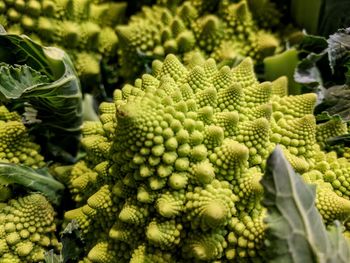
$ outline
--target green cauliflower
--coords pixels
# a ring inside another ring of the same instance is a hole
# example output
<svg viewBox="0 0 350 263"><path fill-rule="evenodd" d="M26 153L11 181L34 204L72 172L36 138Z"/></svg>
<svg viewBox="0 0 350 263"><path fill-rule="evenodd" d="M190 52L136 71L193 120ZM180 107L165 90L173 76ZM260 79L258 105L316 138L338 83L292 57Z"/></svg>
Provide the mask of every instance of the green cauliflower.
<svg viewBox="0 0 350 263"><path fill-rule="evenodd" d="M5 0L0 2L0 22L9 33L20 34L26 34L43 45L57 46L67 51L72 58L81 80L89 86L93 83L99 83L101 80L101 60L105 62L115 57L116 50L118 39L114 31L116 24L120 23L124 15L126 3L114 3L110 1L82 0L17 0Z"/></svg>
<svg viewBox="0 0 350 263"><path fill-rule="evenodd" d="M215 1L189 0L180 4L175 8L171 8L173 1L160 1L160 4L149 7L144 7L141 12L131 17L128 25L117 26L117 33L120 40L119 55L120 74L127 79L131 80L144 69L144 65L156 58L161 58L170 53L177 54L187 60L195 56L199 60L204 61L203 57L211 57L219 61L233 65L238 63L243 57L249 56L260 62L267 56L272 55L281 49L279 34L271 33L272 28L275 32L276 21L265 20L267 24L260 23L253 15L247 2L243 0L233 3L227 0ZM253 9L260 10L270 17L278 20L279 12L270 2L262 1L251 1ZM257 14L257 18L262 16Z"/></svg>
<svg viewBox="0 0 350 263"><path fill-rule="evenodd" d="M0 162L7 162L17 164L22 164L31 167L35 169L45 166L44 157L40 153L40 147L38 144L34 143L32 138L31 138L27 129L22 122L20 116L15 112L10 112L4 105L0 105Z"/></svg>
<svg viewBox="0 0 350 263"><path fill-rule="evenodd" d="M100 106L100 121L84 123L82 144L88 156L72 168L59 173L66 181L78 208L65 212L66 221L76 220L86 243L86 256L81 262L105 262L132 263L151 262L162 263L209 262L213 263L238 262L262 262L265 253L264 240L266 226L264 222L266 210L261 204L263 189L259 182L263 175L268 156L278 143L293 167L306 181L317 185L317 197L316 204L326 224L336 219L343 221L350 215L350 164L346 159L337 157L335 153L322 151L319 144L331 133L332 125L318 126L312 113L316 102L316 94L287 96L287 79L282 77L272 82L258 83L253 68L253 61L247 58L236 67L218 67L212 58L203 62L195 60L184 66L172 53L162 62L157 60L152 63L152 74L146 74L135 80L134 85L126 84L122 90L115 90L113 103L103 102ZM346 132L341 122L338 133Z"/></svg>
<svg viewBox="0 0 350 263"><path fill-rule="evenodd" d="M10 200L7 204L2 204L0 207L0 262L5 263L39 262L43 262L45 252L50 249L60 250L60 244L55 236L56 229L55 218L55 212L53 208L46 198L42 194L34 193L25 196Z"/></svg>

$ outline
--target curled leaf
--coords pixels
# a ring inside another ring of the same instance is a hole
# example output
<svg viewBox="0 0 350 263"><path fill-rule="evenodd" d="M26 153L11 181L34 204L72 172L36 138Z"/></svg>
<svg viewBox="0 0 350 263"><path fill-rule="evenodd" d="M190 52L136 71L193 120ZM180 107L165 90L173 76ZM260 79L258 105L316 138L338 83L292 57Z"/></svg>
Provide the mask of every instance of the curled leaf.
<svg viewBox="0 0 350 263"><path fill-rule="evenodd" d="M295 173L293 169L284 156L281 148L278 145L268 159L266 172L261 182L264 187L265 194L263 201L264 206L268 209L266 237L266 243L267 249L266 258L267 262L290 263L314 262L323 263L329 263L334 262L345 263L350 261L350 248L346 240L341 234L341 230L339 225L334 227L329 234L315 205L315 185L308 185L304 183L299 175Z"/></svg>

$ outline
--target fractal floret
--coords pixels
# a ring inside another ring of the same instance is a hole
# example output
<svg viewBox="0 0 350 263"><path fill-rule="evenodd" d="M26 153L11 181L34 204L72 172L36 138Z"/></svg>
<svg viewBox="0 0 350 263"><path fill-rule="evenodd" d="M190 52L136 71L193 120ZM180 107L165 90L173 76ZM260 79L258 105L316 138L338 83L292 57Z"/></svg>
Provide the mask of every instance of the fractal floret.
<svg viewBox="0 0 350 263"><path fill-rule="evenodd" d="M25 34L45 45L57 46L62 48L67 51L75 63L75 66L82 80L91 82L100 79L100 64L102 59L107 60L115 56L116 48L118 40L113 28L122 20L126 6L126 3L114 3L110 1L78 0L69 0L65 1L57 0L4 0L0 2L0 22L9 33L21 34Z"/></svg>
<svg viewBox="0 0 350 263"><path fill-rule="evenodd" d="M11 112L4 106L0 104L0 162L7 162L17 164L21 164L32 167L34 169L42 167L45 165L44 158L39 152L40 150L40 146L34 143L27 129L22 122L20 116L15 112Z"/></svg>
<svg viewBox="0 0 350 263"><path fill-rule="evenodd" d="M265 170L266 159L278 143L295 170L299 172L307 182L317 184L317 197L316 204L325 222L344 219L350 214L350 164L344 159L338 158L334 152L328 153L322 151L317 141L321 142L329 133L327 125L317 126L313 112L316 101L316 94L287 96L287 79L282 77L272 82L259 83L254 75L252 59L247 58L234 68L226 66L218 67L213 58L203 62L196 60L191 62L189 67L185 67L172 53L162 62L154 60L152 74L145 74L131 85L125 85L122 90L115 90L113 103L104 102L100 106L100 122L85 122L83 129L84 136L82 143L87 153L87 158L75 165L68 180L68 185L78 204L78 208L65 212L66 221L76 220L87 243L86 257L81 262L155 263L186 262L257 262L265 252L264 241L266 226L264 222L266 211L261 202L263 191L260 181Z"/></svg>
<svg viewBox="0 0 350 263"><path fill-rule="evenodd" d="M55 236L56 226L54 220L55 213L51 205L43 195L34 193L17 199L12 199L6 204L0 206L0 262L9 263L36 262L43 262L45 252L51 249L59 250L60 245Z"/></svg>
<svg viewBox="0 0 350 263"><path fill-rule="evenodd" d="M205 57L210 57L231 65L235 64L244 57L249 56L260 62L266 56L272 55L280 49L280 36L271 32L277 21L263 20L268 24L268 28L257 19L263 17L259 14L254 17L249 7L259 10L271 18L278 19L278 10L268 1L252 1L250 6L246 0L242 0L235 3L226 0L214 1L189 0L184 1L175 8L171 8L172 1L162 1L157 5L150 7L144 7L141 12L131 17L128 25L117 26L117 33L120 40L119 61L121 68L121 75L128 79L132 78L143 69L144 65L151 59L162 57L170 53L182 55L186 60L193 56Z"/></svg>

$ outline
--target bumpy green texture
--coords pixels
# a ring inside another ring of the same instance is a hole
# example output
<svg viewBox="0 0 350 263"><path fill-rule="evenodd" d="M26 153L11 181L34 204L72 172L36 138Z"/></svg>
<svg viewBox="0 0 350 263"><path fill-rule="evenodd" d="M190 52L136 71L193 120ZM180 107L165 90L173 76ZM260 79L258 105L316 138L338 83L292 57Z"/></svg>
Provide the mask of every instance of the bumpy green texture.
<svg viewBox="0 0 350 263"><path fill-rule="evenodd" d="M31 137L30 137L27 129L22 122L20 116L15 112L9 112L6 106L0 105L0 162L8 162L16 164L22 164L36 169L45 166L44 157L39 154L40 146L34 143Z"/></svg>
<svg viewBox="0 0 350 263"><path fill-rule="evenodd" d="M128 84L114 93L114 103L101 103L100 108L100 122L86 122L83 128L84 137L82 143L87 152L87 158L73 167L70 178L66 173L65 179L78 202L78 208L65 213L65 219L77 221L87 242L88 252L82 262L116 262L120 263L163 262L262 262L264 253L265 210L260 203L263 189L259 182L264 172L266 158L278 143L292 165L308 183L317 183L317 205L326 223L336 219L343 219L350 214L350 164L344 159L338 158L334 152L328 153L322 152L316 140L317 127L315 118L312 114L316 99L316 94L293 96L286 95L287 82L284 77L272 82L259 83L254 75L252 59L246 59L232 69L227 66L218 68L212 58L203 62L191 61L191 67L186 67L173 55L168 55L163 62L155 61L152 74L145 74L132 85ZM90 196L90 187L97 190Z"/></svg>
<svg viewBox="0 0 350 263"><path fill-rule="evenodd" d="M175 8L168 8L172 1L159 1L165 5L161 4L143 8L141 12L131 17L128 25L117 26L117 33L120 40L119 61L121 68L121 75L128 79L132 79L144 69L144 65L151 59L164 57L170 53L176 54L188 61L193 55L199 60L204 60L203 57L210 57L231 65L237 64L244 57L249 56L260 62L264 57L272 55L280 49L280 40L279 35L271 32L272 27L276 21L260 23L261 14L254 17L247 2L243 0L233 3L227 0L215 1L187 0ZM269 1L269 5L260 3L270 11L265 14L274 19L279 19L274 13L280 13ZM255 9L263 10L261 6L251 5ZM267 24L272 26L265 30Z"/></svg>
<svg viewBox="0 0 350 263"><path fill-rule="evenodd" d="M100 81L100 64L102 59L106 61L115 56L116 48L118 40L113 28L121 21L124 14L126 3L114 3L110 1L76 0L4 0L0 2L0 22L9 33L22 34L28 35L35 40L47 46L57 46L67 51L72 58L79 75L83 81L89 85L93 82Z"/></svg>
<svg viewBox="0 0 350 263"><path fill-rule="evenodd" d="M11 200L6 204L0 208L0 261L6 263L39 262L43 262L44 258L44 253L50 249L59 249L59 244L57 238L55 237L56 227L54 220L55 213L52 207L45 197L40 194L31 194L26 196Z"/></svg>

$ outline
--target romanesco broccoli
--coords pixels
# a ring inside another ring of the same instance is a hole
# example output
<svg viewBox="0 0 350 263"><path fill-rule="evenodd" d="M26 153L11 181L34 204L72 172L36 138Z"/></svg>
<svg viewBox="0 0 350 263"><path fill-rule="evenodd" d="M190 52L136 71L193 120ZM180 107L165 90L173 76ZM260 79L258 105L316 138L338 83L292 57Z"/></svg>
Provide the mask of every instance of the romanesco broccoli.
<svg viewBox="0 0 350 263"><path fill-rule="evenodd" d="M336 219L343 220L350 212L350 164L346 159L340 158L333 152L323 152L318 143L331 133L332 125L317 126L313 112L316 101L316 94L287 96L287 79L282 77L275 81L259 83L254 74L252 60L248 58L232 69L227 66L218 67L212 58L203 62L195 60L186 67L173 55L168 55L164 61L154 61L152 74L145 74L132 85L126 84L122 90L115 90L113 103L104 102L100 106L100 122L88 122L84 124L82 144L87 152L87 158L75 165L71 171L63 175L78 204L76 209L64 213L66 220L76 219L87 243L87 255L81 262L116 262L121 263L160 262L258 262L264 253L265 209L261 204L263 189L259 182L265 170L266 158L278 143L295 170L299 172L307 183L317 184L317 206L326 224ZM339 133L347 132L342 128ZM96 190L92 195L91 189Z"/></svg>
<svg viewBox="0 0 350 263"><path fill-rule="evenodd" d="M0 262L7 263L38 262L43 262L45 252L49 249L53 248L57 250L61 247L55 235L56 229L56 225L54 221L55 213L51 205L43 195L35 193L25 196L10 200L7 204L3 204L0 208Z"/></svg>
<svg viewBox="0 0 350 263"><path fill-rule="evenodd" d="M45 166L44 157L39 154L40 146L34 143L31 137L30 137L27 129L22 122L20 116L15 112L10 112L3 104L0 108L0 162L8 162L17 164L21 164L35 168L39 168Z"/></svg>
<svg viewBox="0 0 350 263"><path fill-rule="evenodd" d="M188 0L181 3L175 9L170 7L172 1L160 1L160 4L149 7L144 7L141 12L131 17L128 25L117 26L117 33L120 40L119 57L119 62L121 69L121 75L128 79L133 79L143 68L146 61L159 57L163 57L167 54L174 53L183 56L185 60L189 60L192 56L199 56L194 50L201 52L198 59L204 60L201 56L213 58L224 63L237 64L243 57L248 56L260 61L265 57L273 54L280 49L280 40L277 34L271 32L272 27L263 29L250 11L248 3L244 0L234 3L225 0L217 1ZM269 2L264 4L266 15L275 19L279 11ZM252 3L252 8L263 9L258 4Z"/></svg>

